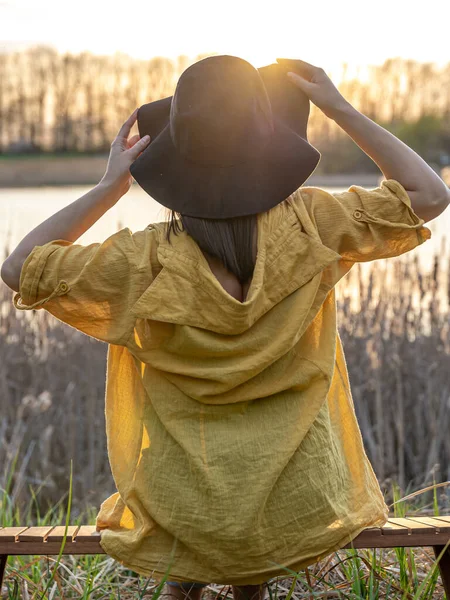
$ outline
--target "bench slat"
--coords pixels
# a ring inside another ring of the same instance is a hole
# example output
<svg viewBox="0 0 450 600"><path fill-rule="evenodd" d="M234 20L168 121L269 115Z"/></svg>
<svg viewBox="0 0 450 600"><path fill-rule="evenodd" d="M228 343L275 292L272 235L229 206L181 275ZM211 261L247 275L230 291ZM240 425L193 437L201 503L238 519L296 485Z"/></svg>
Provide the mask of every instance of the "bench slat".
<svg viewBox="0 0 450 600"><path fill-rule="evenodd" d="M444 521L446 523L450 523L450 516L440 516L442 515L433 517L435 519Z"/></svg>
<svg viewBox="0 0 450 600"><path fill-rule="evenodd" d="M48 526L44 527L31 527L22 533L18 534L18 539L19 543L22 542L35 542L44 541L49 532L55 528L52 526Z"/></svg>
<svg viewBox="0 0 450 600"><path fill-rule="evenodd" d="M97 541L101 540L100 539L100 533L96 531L96 526L81 526L80 527L74 538L75 542Z"/></svg>
<svg viewBox="0 0 450 600"><path fill-rule="evenodd" d="M53 555L58 555L61 549L61 542L17 542L3 543L0 539L0 555L4 554L13 556L14 555L40 555L44 556ZM92 540L88 542L66 542L63 551L63 555L103 554L105 554L99 543Z"/></svg>
<svg viewBox="0 0 450 600"><path fill-rule="evenodd" d="M445 521L441 521L433 517L421 516L407 517L425 525L428 525L436 529L437 532L441 532L446 533L450 532L450 520L447 524Z"/></svg>
<svg viewBox="0 0 450 600"><path fill-rule="evenodd" d="M369 547L373 544L374 547L377 547L383 539L381 528L377 527L363 529L363 531L344 547L360 547L360 544L369 546Z"/></svg>
<svg viewBox="0 0 450 600"><path fill-rule="evenodd" d="M419 517L392 518L382 527L371 527L364 530L351 542L341 548L379 548L432 546L438 548L445 545L449 539L450 517ZM8 527L0 529L0 554L9 555L57 555L61 548L61 543L64 532L64 526L53 527ZM66 555L101 554L105 553L100 544L101 534L95 530L95 526L70 526L63 553ZM27 538L31 541L22 541Z"/></svg>
<svg viewBox="0 0 450 600"><path fill-rule="evenodd" d="M414 529L418 529L422 528L416 523L412 521L409 521L407 518L403 517L397 517L389 520L391 521L397 525L399 525L407 528L408 532L408 534L412 534Z"/></svg>
<svg viewBox="0 0 450 600"><path fill-rule="evenodd" d="M371 537L375 536L376 537L381 536L382 534L382 528L380 527L367 527L362 531Z"/></svg>
<svg viewBox="0 0 450 600"><path fill-rule="evenodd" d="M420 533L436 533L436 528L429 524L421 523L416 519L411 517L405 517L402 521L404 520L408 525L410 527L413 534Z"/></svg>
<svg viewBox="0 0 450 600"><path fill-rule="evenodd" d="M26 527L7 527L0 530L0 542L15 542L19 533L23 532L30 528Z"/></svg>
<svg viewBox="0 0 450 600"><path fill-rule="evenodd" d="M390 547L390 543L394 541L401 546L437 545L445 543L450 532L450 516L415 516L390 518L384 526L366 528L353 541L357 543L358 547ZM42 548L42 553L49 553L59 546L63 539L65 526L48 527L8 527L0 528L0 545L3 553L10 550L12 554L23 554L34 551L38 548ZM100 545L101 533L96 531L96 525L68 526L65 554L81 552L82 546L86 553L90 551L104 553ZM390 538L384 540L384 535Z"/></svg>
<svg viewBox="0 0 450 600"><path fill-rule="evenodd" d="M373 548L416 547L422 547L440 545L445 545L450 538L448 533L430 533L408 535L402 534L389 534L374 538L368 538L363 532L353 540L353 547L362 549ZM342 548L351 548L351 542L350 542Z"/></svg>
<svg viewBox="0 0 450 600"><path fill-rule="evenodd" d="M64 538L65 526L56 526L49 534L46 538L47 542L62 542ZM71 542L75 533L79 528L79 526L68 526L67 531L66 543Z"/></svg>
<svg viewBox="0 0 450 600"><path fill-rule="evenodd" d="M403 525L397 524L397 519L393 518L389 519L387 523L381 527L382 535L408 535L409 531L408 528Z"/></svg>
<svg viewBox="0 0 450 600"><path fill-rule="evenodd" d="M398 517L396 518L389 519L389 523L393 522L393 524L407 528L408 534L427 533L435 533L435 529L427 525L421 524L414 520L410 518L406 517Z"/></svg>

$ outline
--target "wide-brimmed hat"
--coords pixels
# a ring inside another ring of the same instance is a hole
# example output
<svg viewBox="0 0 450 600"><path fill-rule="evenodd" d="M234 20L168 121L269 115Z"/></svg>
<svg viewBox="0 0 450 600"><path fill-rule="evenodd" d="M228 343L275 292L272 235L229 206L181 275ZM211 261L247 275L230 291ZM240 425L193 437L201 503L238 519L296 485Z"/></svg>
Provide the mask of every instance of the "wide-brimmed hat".
<svg viewBox="0 0 450 600"><path fill-rule="evenodd" d="M193 64L181 74L173 96L145 104L139 108L137 119L140 136L151 135L150 144L131 165L130 172L139 185L154 199L164 206L187 216L220 219L256 214L270 209L288 197L305 182L318 165L321 155L307 140L307 125L310 108L309 98L287 78L286 71L296 68L273 64L257 69L241 58L225 55L208 57Z"/></svg>

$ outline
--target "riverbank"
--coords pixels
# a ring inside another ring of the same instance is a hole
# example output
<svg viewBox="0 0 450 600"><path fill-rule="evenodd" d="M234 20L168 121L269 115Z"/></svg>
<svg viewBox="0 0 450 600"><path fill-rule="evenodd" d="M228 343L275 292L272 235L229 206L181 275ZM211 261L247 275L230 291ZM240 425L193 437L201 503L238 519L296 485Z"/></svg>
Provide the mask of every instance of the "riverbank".
<svg viewBox="0 0 450 600"><path fill-rule="evenodd" d="M99 182L103 175L107 165L108 155L95 155L91 156L41 156L9 157L0 159L0 188L21 187L29 187L71 185L94 185ZM304 185L339 187L347 187L353 184L371 187L376 187L382 178L382 174L344 174L312 175Z"/></svg>

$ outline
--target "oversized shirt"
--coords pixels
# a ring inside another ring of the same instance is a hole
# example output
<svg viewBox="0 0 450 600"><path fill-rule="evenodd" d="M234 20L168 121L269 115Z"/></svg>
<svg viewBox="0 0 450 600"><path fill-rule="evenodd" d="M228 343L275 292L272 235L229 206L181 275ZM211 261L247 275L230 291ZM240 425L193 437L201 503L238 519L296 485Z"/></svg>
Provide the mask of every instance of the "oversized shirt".
<svg viewBox="0 0 450 600"><path fill-rule="evenodd" d="M134 233L125 227L102 242L85 246L58 239L34 248L22 267L16 309L43 309L83 333L108 343L105 409L109 460L117 491L103 502L96 520L105 552L136 572L161 580L167 572L170 580L242 585L256 584L303 569L350 542L366 527L384 525L389 511L365 450L355 414L346 363L336 321L335 286L356 263L403 255L431 237L430 231L412 209L408 194L400 183L390 178L371 191L355 185L344 192L333 194L316 187L302 187L274 208L258 215L257 259L247 299L242 303L227 293L215 277L196 242L185 231L166 242L165 223L156 223Z"/></svg>

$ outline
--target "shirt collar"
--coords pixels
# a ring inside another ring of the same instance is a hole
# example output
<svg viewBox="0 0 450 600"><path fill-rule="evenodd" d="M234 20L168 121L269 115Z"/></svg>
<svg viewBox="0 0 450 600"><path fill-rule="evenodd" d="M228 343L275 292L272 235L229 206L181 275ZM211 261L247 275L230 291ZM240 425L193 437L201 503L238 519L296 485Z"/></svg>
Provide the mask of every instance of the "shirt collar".
<svg viewBox="0 0 450 600"><path fill-rule="evenodd" d="M275 230L269 231L268 212L258 214L258 253L251 285L245 302L240 302L225 291L212 272L206 259L195 241L184 231L177 235L171 235L171 244L165 239L164 223L153 225L159 228L159 244L157 253L162 269L134 306L132 310L136 318L142 318L205 328L218 333L231 335L241 333L249 328L262 316L291 293L302 288L309 282L318 286L321 278L317 276L330 264L341 258L339 254L323 245L317 236L308 234L303 230L296 211L291 211L288 218L283 220ZM305 301L305 309L310 307ZM309 288L308 296L312 295Z"/></svg>

